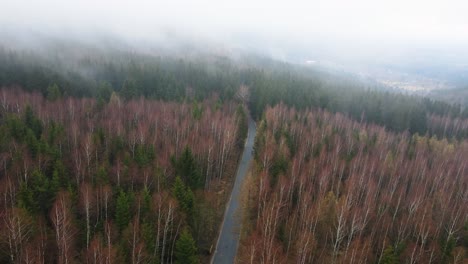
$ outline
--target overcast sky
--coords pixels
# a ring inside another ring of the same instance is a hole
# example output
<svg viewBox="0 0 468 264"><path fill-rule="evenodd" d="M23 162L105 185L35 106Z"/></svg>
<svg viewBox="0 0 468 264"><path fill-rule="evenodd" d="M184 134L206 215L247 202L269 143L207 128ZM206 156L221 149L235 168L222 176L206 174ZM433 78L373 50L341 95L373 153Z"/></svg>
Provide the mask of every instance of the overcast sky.
<svg viewBox="0 0 468 264"><path fill-rule="evenodd" d="M13 26L38 31L60 33L72 33L105 32L140 39L158 39L167 32L203 39L223 42L243 36L247 38L242 40L248 42L249 36L258 36L264 39L281 42L285 45L306 45L320 42L322 38L333 39L338 49L346 44L369 47L392 43L411 46L423 43L428 46L449 49L453 47L464 47L468 42L468 1L456 0L435 1L431 0L319 0L299 1L285 0L281 1L269 0L213 0L185 1L181 0L153 1L135 0L131 1L113 0L0 0L0 26L8 28Z"/></svg>

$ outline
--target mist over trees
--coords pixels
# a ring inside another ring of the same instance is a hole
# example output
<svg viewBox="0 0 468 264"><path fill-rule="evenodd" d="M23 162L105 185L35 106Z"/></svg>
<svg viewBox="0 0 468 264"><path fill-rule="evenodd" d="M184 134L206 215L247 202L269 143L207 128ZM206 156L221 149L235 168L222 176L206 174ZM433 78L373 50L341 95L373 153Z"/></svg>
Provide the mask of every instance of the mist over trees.
<svg viewBox="0 0 468 264"><path fill-rule="evenodd" d="M248 54L199 53L189 51L183 54L114 46L104 47L51 41L52 45L42 50L24 50L6 47L0 49L0 263L205 263L212 253L241 150L248 132L248 121L251 116L258 124L251 183L248 187L245 224L238 262L243 263L452 263L465 260L468 253L468 211L467 202L468 107L386 90L376 84L342 72L290 64Z"/></svg>
<svg viewBox="0 0 468 264"><path fill-rule="evenodd" d="M435 130L428 129L429 116L468 118L468 108L416 96L409 96L382 90L376 84L362 81L351 75L292 65L261 57L244 55L236 59L228 56L196 54L182 57L163 53L128 52L114 49L105 52L97 48L93 49L84 47L63 45L49 56L41 56L33 51L20 51L4 48L0 50L0 60L5 62L0 65L0 85L9 87L17 85L28 91L38 91L45 96L55 97L59 94L66 96L93 97L102 102L108 101L111 93L115 90L125 101L142 96L153 99L182 101L186 98L202 100L216 93L221 100L229 100L235 97L241 85L249 88L249 109L254 119L261 119L265 107L275 105L281 102L298 109L319 108L334 112L342 112L354 119L382 125L391 131L401 132L406 130L422 135L428 133L444 136ZM464 135L463 132L453 134L459 137Z"/></svg>

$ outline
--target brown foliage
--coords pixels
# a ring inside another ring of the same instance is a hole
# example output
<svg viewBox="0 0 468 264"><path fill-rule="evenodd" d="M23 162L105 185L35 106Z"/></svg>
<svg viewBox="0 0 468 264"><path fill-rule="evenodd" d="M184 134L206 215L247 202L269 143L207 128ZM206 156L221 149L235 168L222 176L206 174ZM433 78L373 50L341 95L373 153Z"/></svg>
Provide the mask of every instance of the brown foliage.
<svg viewBox="0 0 468 264"><path fill-rule="evenodd" d="M396 134L388 132L382 127L356 122L339 113L333 114L322 110L298 112L281 105L266 110L262 123L263 133L257 136L256 155L258 172L255 186L252 191L257 198L251 205L255 223L253 233L243 241L242 254L246 263L250 258L255 263L288 262L293 263L370 263L380 261L385 250L390 247L398 251L395 255L399 261L413 263L439 263L443 258L440 248L444 248L444 242L459 236L468 220L468 207L466 201L468 193L468 170L466 160L468 156L468 141L441 140L404 133ZM278 166L276 157L283 155L288 162L286 172L275 175ZM454 253L459 259L461 250Z"/></svg>

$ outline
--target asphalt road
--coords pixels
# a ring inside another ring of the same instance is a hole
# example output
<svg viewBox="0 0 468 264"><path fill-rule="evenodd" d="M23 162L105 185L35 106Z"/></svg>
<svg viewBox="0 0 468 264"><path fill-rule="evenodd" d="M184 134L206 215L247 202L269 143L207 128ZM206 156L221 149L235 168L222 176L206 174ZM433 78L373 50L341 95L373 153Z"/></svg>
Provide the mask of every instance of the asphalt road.
<svg viewBox="0 0 468 264"><path fill-rule="evenodd" d="M236 213L239 209L239 200L240 190L253 156L253 148L256 131L256 125L254 121L249 118L249 123L248 134L242 157L237 170L235 181L227 207L225 213L221 231L211 263L218 264L229 264L234 263L239 241L240 234L239 234L241 223L239 217L236 217Z"/></svg>

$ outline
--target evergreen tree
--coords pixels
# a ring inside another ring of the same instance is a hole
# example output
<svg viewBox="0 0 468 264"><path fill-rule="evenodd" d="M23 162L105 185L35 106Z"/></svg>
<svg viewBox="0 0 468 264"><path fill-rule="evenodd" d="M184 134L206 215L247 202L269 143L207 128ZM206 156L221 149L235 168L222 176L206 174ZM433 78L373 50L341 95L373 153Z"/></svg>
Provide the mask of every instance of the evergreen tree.
<svg viewBox="0 0 468 264"><path fill-rule="evenodd" d="M194 240L187 228L184 228L177 241L175 250L176 264L195 264L199 263L199 260L197 256L197 248Z"/></svg>
<svg viewBox="0 0 468 264"><path fill-rule="evenodd" d="M248 122L246 113L242 105L239 105L236 111L236 115L237 129L237 143L239 147L242 147L246 138L247 138L248 130Z"/></svg>
<svg viewBox="0 0 468 264"><path fill-rule="evenodd" d="M173 193L176 198L178 201L180 206L187 215L188 218L191 218L192 212L193 214L194 202L194 197L193 193L190 188L186 187L181 178L177 176L173 187Z"/></svg>
<svg viewBox="0 0 468 264"><path fill-rule="evenodd" d="M41 172L35 169L32 173L28 182L22 182L20 185L18 200L19 206L26 209L32 213L42 213L47 212L50 208L54 200L56 193L58 189L58 181L57 176L54 176L52 180L47 177Z"/></svg>
<svg viewBox="0 0 468 264"><path fill-rule="evenodd" d="M194 189L202 187L201 174L199 169L193 156L192 152L189 147L185 147L185 148L179 159L175 162L175 166L177 175L181 177L184 181L190 188Z"/></svg>
<svg viewBox="0 0 468 264"><path fill-rule="evenodd" d="M393 247L391 246L389 247L388 247L384 250L380 263L385 264L394 264L398 263L398 259L396 255Z"/></svg>
<svg viewBox="0 0 468 264"><path fill-rule="evenodd" d="M195 120L200 120L202 116L203 112L203 110L202 106L200 106L198 102L195 101L193 104L192 115Z"/></svg>
<svg viewBox="0 0 468 264"><path fill-rule="evenodd" d="M125 99L123 100L127 101L137 96L137 90L135 81L132 79L126 79L124 83L121 90L120 95Z"/></svg>
<svg viewBox="0 0 468 264"><path fill-rule="evenodd" d="M47 92L47 99L51 101L54 101L60 98L61 97L61 93L59 88L57 84L56 85L55 83L49 86L48 85Z"/></svg>
<svg viewBox="0 0 468 264"><path fill-rule="evenodd" d="M141 214L143 218L149 217L151 213L151 195L150 190L146 187L145 186L142 192L142 197L141 210Z"/></svg>
<svg viewBox="0 0 468 264"><path fill-rule="evenodd" d="M104 104L108 103L110 100L113 90L109 82L105 81L102 81L99 86L99 88L97 96L98 101L103 103Z"/></svg>
<svg viewBox="0 0 468 264"><path fill-rule="evenodd" d="M35 115L31 107L31 106L28 105L25 110L24 115L24 122L27 127L31 130L36 138L37 139L39 139L42 133L43 128L42 123Z"/></svg>
<svg viewBox="0 0 468 264"><path fill-rule="evenodd" d="M115 216L117 227L118 225L119 230L122 230L127 226L131 219L130 204L130 199L128 195L123 191L120 191L120 192L117 198L116 207L116 216Z"/></svg>

